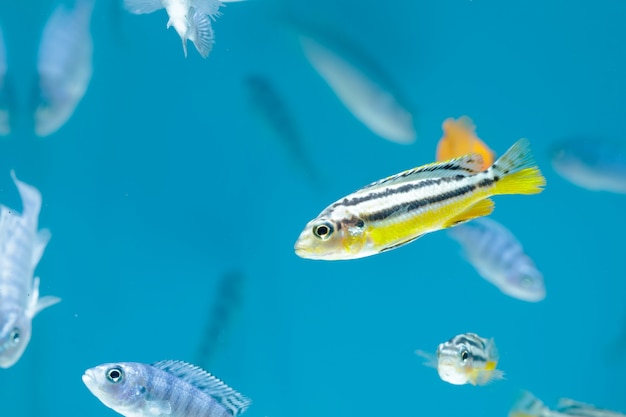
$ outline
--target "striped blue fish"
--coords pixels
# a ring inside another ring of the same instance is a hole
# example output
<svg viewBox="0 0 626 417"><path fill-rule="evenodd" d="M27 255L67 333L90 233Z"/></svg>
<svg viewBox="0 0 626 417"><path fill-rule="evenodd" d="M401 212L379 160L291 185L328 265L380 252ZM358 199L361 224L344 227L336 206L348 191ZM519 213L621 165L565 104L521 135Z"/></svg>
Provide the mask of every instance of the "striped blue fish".
<svg viewBox="0 0 626 417"><path fill-rule="evenodd" d="M129 417L225 417L239 416L252 402L209 373L194 365L180 361L167 360L149 364L130 362L103 364L87 370L81 378L89 390L105 405L122 415Z"/></svg>
<svg viewBox="0 0 626 417"><path fill-rule="evenodd" d="M449 230L448 235L462 245L465 257L482 277L500 289L503 293L521 300L531 302L537 302L545 299L546 293L543 276L537 268L531 258L526 255L520 243L511 232L498 222L489 218L479 218Z"/></svg>
<svg viewBox="0 0 626 417"><path fill-rule="evenodd" d="M38 230L38 219L42 201L41 194L36 188L18 180L15 173L11 170L11 176L21 196L23 209L21 214L3 205L0 205L0 367L8 368L14 365L21 357L29 343L32 332L32 321L35 315L44 309L59 302L59 298L51 296L39 297L39 278L34 276L34 271L51 236L47 229Z"/></svg>

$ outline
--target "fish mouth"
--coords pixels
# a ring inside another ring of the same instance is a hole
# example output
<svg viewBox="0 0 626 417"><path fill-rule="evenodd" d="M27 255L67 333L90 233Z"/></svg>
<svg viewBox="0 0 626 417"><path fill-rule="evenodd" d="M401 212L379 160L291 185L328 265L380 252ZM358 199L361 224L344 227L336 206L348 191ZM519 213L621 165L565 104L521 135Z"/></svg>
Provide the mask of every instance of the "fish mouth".
<svg viewBox="0 0 626 417"><path fill-rule="evenodd" d="M92 392L96 384L96 379L93 370L89 369L91 370L84 371L86 372L82 375L82 380L83 382L87 387Z"/></svg>

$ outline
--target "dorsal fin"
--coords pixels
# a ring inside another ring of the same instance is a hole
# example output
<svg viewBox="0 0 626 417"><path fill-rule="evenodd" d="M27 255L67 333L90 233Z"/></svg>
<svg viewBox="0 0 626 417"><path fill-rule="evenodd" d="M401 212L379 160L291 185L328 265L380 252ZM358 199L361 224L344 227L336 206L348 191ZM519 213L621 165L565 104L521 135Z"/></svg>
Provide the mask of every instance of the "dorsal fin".
<svg viewBox="0 0 626 417"><path fill-rule="evenodd" d="M482 156L478 154L470 154L461 157L445 161L431 163L405 171L372 183L363 188L363 190L375 187L381 185L393 185L400 184L420 179L448 177L465 176L469 176L481 171L483 160Z"/></svg>
<svg viewBox="0 0 626 417"><path fill-rule="evenodd" d="M214 398L227 409L230 411L233 416L237 416L242 413L249 407L251 400L242 395L208 372L194 365L182 361L170 360L164 360L152 364L153 367L162 370L178 377Z"/></svg>

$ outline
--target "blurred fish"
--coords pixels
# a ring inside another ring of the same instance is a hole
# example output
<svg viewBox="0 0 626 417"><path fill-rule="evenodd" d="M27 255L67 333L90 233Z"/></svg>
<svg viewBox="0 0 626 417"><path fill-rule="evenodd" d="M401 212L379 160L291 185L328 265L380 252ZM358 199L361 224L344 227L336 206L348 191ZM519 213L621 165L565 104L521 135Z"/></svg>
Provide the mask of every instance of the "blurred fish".
<svg viewBox="0 0 626 417"><path fill-rule="evenodd" d="M487 169L495 161L495 154L481 139L476 136L475 130L475 126L470 118L466 116L463 116L458 119L449 118L444 121L442 127L444 134L437 145L436 160L441 161L459 157L473 153L480 154L484 162L481 170Z"/></svg>
<svg viewBox="0 0 626 417"><path fill-rule="evenodd" d="M245 279L245 275L240 271L232 271L223 275L218 284L216 291L216 295L212 303L210 317L204 332L202 341L198 351L198 358L197 362L201 368L205 368L209 366L214 355L219 346L223 344L225 337L232 325L235 317L242 307L243 301Z"/></svg>
<svg viewBox="0 0 626 417"><path fill-rule="evenodd" d="M244 412L250 404L250 400L237 392L209 373L193 365L180 361L165 360L150 365L130 362L104 364L88 369L82 377L84 384L104 405L127 417L190 417L194 416L213 417L237 416Z"/></svg>
<svg viewBox="0 0 626 417"><path fill-rule="evenodd" d="M325 81L348 110L360 121L374 133L391 141L402 144L411 144L416 138L413 115L397 89L378 65L353 45L335 34L330 37L328 30L323 31L307 28L301 23L297 28L301 45L308 61Z"/></svg>
<svg viewBox="0 0 626 417"><path fill-rule="evenodd" d="M406 171L373 183L333 203L306 225L295 245L295 253L302 258L330 260L353 259L369 256L399 247L429 233L454 226L478 217L489 215L494 209L493 201L489 197L501 194L533 194L541 192L546 180L534 164L528 140L520 139L486 171L478 172L483 163L481 156L475 154L456 159L426 165Z"/></svg>
<svg viewBox="0 0 626 417"><path fill-rule="evenodd" d="M22 215L0 204L0 367L9 368L19 360L28 345L32 332L32 318L42 310L59 302L60 298L49 296L39 298L39 277L33 277L35 269L52 234L46 229L38 230L38 218L41 206L41 195L37 189L18 180L12 170L11 176L21 196L23 208Z"/></svg>
<svg viewBox="0 0 626 417"><path fill-rule="evenodd" d="M7 53L2 30L0 28L0 136L5 136L10 134L11 126L9 98L10 96L7 75L8 68L7 61Z"/></svg>
<svg viewBox="0 0 626 417"><path fill-rule="evenodd" d="M561 399L558 404L556 410L551 410L532 394L524 390L517 399L509 413L509 417L607 417L626 417L626 415L614 411L596 408L595 406L578 402L570 399Z"/></svg>
<svg viewBox="0 0 626 417"><path fill-rule="evenodd" d="M551 153L552 165L557 173L570 182L580 187L595 191L607 191L617 193L626 193L626 146L595 138L574 137L563 141L554 146Z"/></svg>
<svg viewBox="0 0 626 417"><path fill-rule="evenodd" d="M35 133L39 136L47 136L55 132L65 124L86 92L92 75L92 62L93 48L90 30L90 22L94 4L92 0L76 0L74 7L70 8L63 4L57 7L45 25L39 47L38 61L37 65L39 81L38 87L37 102L34 115Z"/></svg>
<svg viewBox="0 0 626 417"><path fill-rule="evenodd" d="M287 106L277 90L267 78L257 75L247 76L244 81L250 102L256 111L270 128L293 159L297 167L313 181L319 181L319 175L315 166L311 161L305 148L300 134L297 130Z"/></svg>
<svg viewBox="0 0 626 417"><path fill-rule="evenodd" d="M134 14L144 14L151 13L164 7L169 17L167 25L168 30L172 25L181 38L185 57L187 57L187 40L192 41L197 50L203 58L207 58L214 44L214 34L209 17L213 20L220 15L219 9L222 4L226 2L234 2L242 0L124 0L125 7L130 12Z"/></svg>
<svg viewBox="0 0 626 417"><path fill-rule="evenodd" d="M470 384L475 385L484 385L495 380L504 379L504 373L496 368L499 356L493 339L484 339L474 333L463 333L439 345L435 356L419 350L415 353L428 360L424 365L438 369L439 377L444 381L454 385Z"/></svg>
<svg viewBox="0 0 626 417"><path fill-rule="evenodd" d="M543 277L531 259L525 254L521 245L512 233L502 225L489 218L480 218L449 230L448 235L462 246L467 259L482 277L500 289L503 293L521 300L531 302L538 302L545 298L546 292Z"/></svg>

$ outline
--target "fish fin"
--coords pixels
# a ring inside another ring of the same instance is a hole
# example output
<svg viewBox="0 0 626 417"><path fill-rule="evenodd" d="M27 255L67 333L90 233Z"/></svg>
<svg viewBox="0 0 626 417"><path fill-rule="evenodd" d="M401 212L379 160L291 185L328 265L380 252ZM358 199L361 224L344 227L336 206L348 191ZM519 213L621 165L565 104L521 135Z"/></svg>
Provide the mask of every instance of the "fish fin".
<svg viewBox="0 0 626 417"><path fill-rule="evenodd" d="M470 154L462 157L440 162L435 162L408 170L372 183L363 188L363 190L384 184L387 185L400 184L420 179L448 177L464 176L468 176L480 171L483 161L482 157L477 154Z"/></svg>
<svg viewBox="0 0 626 417"><path fill-rule="evenodd" d="M541 192L546 184L546 181L538 167L536 165L530 149L530 142L526 139L520 139L501 157L487 170L490 171L496 180L495 187L495 194L535 194Z"/></svg>
<svg viewBox="0 0 626 417"><path fill-rule="evenodd" d="M60 302L61 300L60 298L53 296L47 296L39 298L39 294L40 278L35 276L33 283L29 305L27 312L27 316L32 319L37 314L44 309Z"/></svg>
<svg viewBox="0 0 626 417"><path fill-rule="evenodd" d="M214 398L222 405L230 411L233 416L237 416L242 413L249 407L251 400L242 395L208 372L194 365L182 361L166 360L151 364L155 367L178 377Z"/></svg>
<svg viewBox="0 0 626 417"><path fill-rule="evenodd" d="M472 379L473 381L473 385L486 385L498 380L502 380L505 379L504 372L498 369L494 369L497 363L489 360L485 369L477 370L476 373Z"/></svg>
<svg viewBox="0 0 626 417"><path fill-rule="evenodd" d="M191 22L191 33L189 38L194 44L199 53L203 58L207 58L214 44L214 33L209 19L206 14L197 9L194 9L194 13Z"/></svg>
<svg viewBox="0 0 626 417"><path fill-rule="evenodd" d="M607 411L594 406L590 404L584 403L570 399L566 398L560 398L555 409L558 412L563 413L568 415L600 415L600 411Z"/></svg>
<svg viewBox="0 0 626 417"><path fill-rule="evenodd" d="M129 13L138 14L144 14L151 13L164 7L160 0L124 0L124 6Z"/></svg>
<svg viewBox="0 0 626 417"><path fill-rule="evenodd" d="M223 2L219 0L194 0L191 5L202 13L211 17L212 18L221 16L219 9Z"/></svg>
<svg viewBox="0 0 626 417"><path fill-rule="evenodd" d="M49 241L51 237L51 232L47 229L42 229L37 232L33 249L31 263L34 268L38 264Z"/></svg>
<svg viewBox="0 0 626 417"><path fill-rule="evenodd" d="M161 400L147 400L145 405L147 413L151 416L166 416L171 414L172 410L171 405L169 401Z"/></svg>
<svg viewBox="0 0 626 417"><path fill-rule="evenodd" d="M493 212L495 206L493 200L489 199L484 199L477 202L465 210L454 217L450 219L445 223L444 222L443 228L447 228L455 226L459 224L467 222L476 218L489 215Z"/></svg>
<svg viewBox="0 0 626 417"><path fill-rule="evenodd" d="M41 208L42 200L41 194L37 188L19 180L16 175L14 170L11 170L10 174L13 181L17 188L21 198L23 207L22 210L22 215L25 217L38 217Z"/></svg>
<svg viewBox="0 0 626 417"><path fill-rule="evenodd" d="M487 340L485 348L488 358L490 358L490 362L487 363L493 362L494 364L494 369L495 367L495 363L497 363L499 359L499 354L495 344L495 342L493 338L491 338Z"/></svg>
<svg viewBox="0 0 626 417"><path fill-rule="evenodd" d="M423 362L424 367L425 366L436 369L438 366L438 360L436 356L436 355L421 350L417 350L416 349L415 354L425 359L427 361Z"/></svg>
<svg viewBox="0 0 626 417"><path fill-rule="evenodd" d="M513 406L509 413L509 417L537 417L542 416L547 409L541 401L528 391L522 391L521 393L515 401Z"/></svg>

